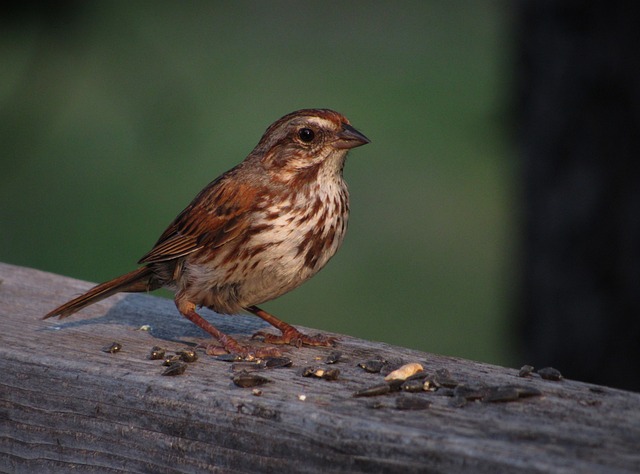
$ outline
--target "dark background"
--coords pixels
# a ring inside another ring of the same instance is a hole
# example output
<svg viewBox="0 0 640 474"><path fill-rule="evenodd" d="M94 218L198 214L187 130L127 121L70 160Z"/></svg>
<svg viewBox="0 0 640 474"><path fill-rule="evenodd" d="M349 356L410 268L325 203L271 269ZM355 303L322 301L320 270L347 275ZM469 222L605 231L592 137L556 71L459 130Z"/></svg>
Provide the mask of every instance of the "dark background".
<svg viewBox="0 0 640 474"><path fill-rule="evenodd" d="M531 303L546 301L534 284L558 275L558 268L545 267L539 280L531 279L539 228L549 211L532 205L553 175L531 173L531 163L562 158L564 149L531 146L541 140L533 121L552 127L580 116L574 103L551 102L542 114L534 113L550 77L584 77L590 66L549 69L549 61L564 64L557 44L567 44L561 33L550 35L548 31L568 31L550 2L469 1L440 2L324 2L310 5L294 2L61 2L52 7L21 3L5 9L0 27L0 140L2 144L0 183L0 260L93 281L103 281L131 269L178 212L212 179L244 158L271 122L297 108L328 107L343 112L373 143L351 153L345 171L352 197L350 228L343 248L322 273L300 288L264 308L293 323L435 352L505 365L542 364L568 370L565 375L594 380L593 370L585 375L548 347L568 347L568 341L584 341L582 320L559 328L544 321L557 321L566 311L549 312ZM564 297L562 281L580 281L580 273L556 278L550 308L581 305L592 308L590 300ZM595 161L607 162L611 155L584 143ZM578 7L560 13L573 32L573 16L583 11ZM583 209L578 199L567 210L560 206L560 218ZM602 373L602 352L586 363ZM595 12L591 23L580 26L587 34L600 25ZM598 54L614 55L615 43L607 43ZM605 301L596 318L608 318L610 306ZM596 109L591 117L597 124L601 118ZM577 135L567 148L582 142Z"/></svg>

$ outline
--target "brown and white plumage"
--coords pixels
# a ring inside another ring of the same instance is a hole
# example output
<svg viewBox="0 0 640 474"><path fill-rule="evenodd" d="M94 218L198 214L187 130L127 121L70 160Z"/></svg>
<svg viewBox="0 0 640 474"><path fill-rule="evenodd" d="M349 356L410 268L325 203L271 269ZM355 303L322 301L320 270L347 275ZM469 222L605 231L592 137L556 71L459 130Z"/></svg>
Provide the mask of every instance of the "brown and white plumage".
<svg viewBox="0 0 640 474"><path fill-rule="evenodd" d="M342 172L348 150L367 143L368 139L352 127L344 116L328 109L304 109L284 116L268 128L257 145L244 161L206 186L166 229L154 246L139 262L143 267L94 288L47 314L45 318L56 316L65 317L93 303L119 292L137 292L166 287L176 291L176 305L181 313L220 341L228 351L246 353L248 349L217 330L196 313L195 307L205 306L225 315L248 309L283 331L283 336L265 336L269 342L324 345L328 340L306 336L256 306L292 290L317 273L339 249L345 235L349 211L348 192Z"/></svg>

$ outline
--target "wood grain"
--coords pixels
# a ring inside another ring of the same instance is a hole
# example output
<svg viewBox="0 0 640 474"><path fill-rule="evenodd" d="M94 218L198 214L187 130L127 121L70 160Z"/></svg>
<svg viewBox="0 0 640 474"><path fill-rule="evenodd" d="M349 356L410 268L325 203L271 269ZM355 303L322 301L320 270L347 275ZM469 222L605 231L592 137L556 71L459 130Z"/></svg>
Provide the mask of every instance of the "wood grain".
<svg viewBox="0 0 640 474"><path fill-rule="evenodd" d="M231 364L203 355L180 376L164 378L160 362L145 358L154 344L173 350L205 341L208 336L179 315L171 301L146 295L117 295L64 320L40 320L47 311L91 286L85 282L22 267L0 264L0 471L5 472L210 472L555 472L640 472L640 394L566 380L559 382L517 377L517 369L498 367L339 335L342 360L329 367L341 370L337 381L301 377L302 368L313 365L323 367L329 348L286 349L294 366L260 372L272 382L262 386L260 397L232 384ZM471 386L515 384L539 389L544 395L506 403L471 402L457 409L442 392L407 393L397 392L373 398L353 398L354 391L383 381L383 375L364 372L356 363L373 358L383 358L394 363L421 361L428 373L446 367L457 381ZM252 316L225 317L202 311L213 324L244 341L264 324ZM428 399L432 404L424 410L399 410L397 399L410 397ZM106 354L100 349L116 340L124 346L120 353ZM148 324L151 331L138 330Z"/></svg>

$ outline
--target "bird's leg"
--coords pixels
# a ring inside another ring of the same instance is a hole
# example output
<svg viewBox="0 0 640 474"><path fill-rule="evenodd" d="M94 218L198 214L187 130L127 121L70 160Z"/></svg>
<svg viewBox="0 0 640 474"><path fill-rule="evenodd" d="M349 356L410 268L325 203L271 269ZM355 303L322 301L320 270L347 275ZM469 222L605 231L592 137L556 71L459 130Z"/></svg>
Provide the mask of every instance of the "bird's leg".
<svg viewBox="0 0 640 474"><path fill-rule="evenodd" d="M258 348L254 350L237 342L235 339L223 333L203 318L195 311L196 305L177 294L175 301L177 307L180 313L186 318L208 333L219 342L224 350L229 353L239 355L245 358L277 356L282 355L276 348Z"/></svg>
<svg viewBox="0 0 640 474"><path fill-rule="evenodd" d="M286 344L293 345L299 348L303 345L314 346L334 346L337 339L319 334L312 336L305 335L292 326L280 320L274 316L256 306L250 306L245 309L264 320L276 328L281 331L282 335L276 335L260 331L254 334L252 338L261 337L266 343L277 344Z"/></svg>

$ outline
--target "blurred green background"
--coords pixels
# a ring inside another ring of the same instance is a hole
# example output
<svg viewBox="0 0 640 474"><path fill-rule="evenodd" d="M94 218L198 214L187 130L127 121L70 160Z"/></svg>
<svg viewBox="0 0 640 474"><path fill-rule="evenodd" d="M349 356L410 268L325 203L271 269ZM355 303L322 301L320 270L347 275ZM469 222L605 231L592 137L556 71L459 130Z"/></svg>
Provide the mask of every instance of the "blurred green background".
<svg viewBox="0 0 640 474"><path fill-rule="evenodd" d="M511 13L508 1L398 2L65 2L47 9L29 5L4 16L0 33L0 138L2 145L0 183L0 261L41 269L92 281L102 281L131 270L168 224L208 182L243 159L270 123L297 108L326 107L343 112L373 143L351 153L345 172L352 193L350 229L341 251L316 278L264 308L293 323L424 350L505 365L514 364L509 319L514 289L515 219L515 159L508 142Z"/></svg>

